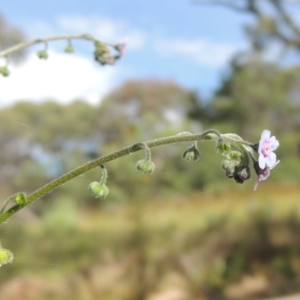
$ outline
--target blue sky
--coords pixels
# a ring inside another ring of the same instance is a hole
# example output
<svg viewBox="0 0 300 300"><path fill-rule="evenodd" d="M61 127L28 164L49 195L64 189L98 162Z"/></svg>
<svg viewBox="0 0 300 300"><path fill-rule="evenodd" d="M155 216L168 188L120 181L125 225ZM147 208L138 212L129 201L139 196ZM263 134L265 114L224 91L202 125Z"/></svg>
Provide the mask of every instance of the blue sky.
<svg viewBox="0 0 300 300"><path fill-rule="evenodd" d="M115 65L102 67L92 60L92 45L84 41L74 42L76 54L68 55L63 53L64 42L49 43L49 58L46 62L37 59L35 52L44 47L40 45L29 48L27 60L21 66L11 66L11 76L7 78L0 78L0 107L11 104L20 99L31 99L37 102L50 97L62 103L67 103L80 96L95 105L110 90L131 78L139 79L152 78L175 81L187 88L198 90L200 94L209 95L217 85L222 75L226 72L228 60L236 52L246 48L247 44L241 25L251 18L220 7L195 5L189 0L165 0L159 1L137 0L88 0L84 1L66 0L62 1L54 0L49 1L33 0L1 0L0 9L9 22L22 28L29 39L51 35L88 33L106 42L117 43L129 38L124 58Z"/></svg>

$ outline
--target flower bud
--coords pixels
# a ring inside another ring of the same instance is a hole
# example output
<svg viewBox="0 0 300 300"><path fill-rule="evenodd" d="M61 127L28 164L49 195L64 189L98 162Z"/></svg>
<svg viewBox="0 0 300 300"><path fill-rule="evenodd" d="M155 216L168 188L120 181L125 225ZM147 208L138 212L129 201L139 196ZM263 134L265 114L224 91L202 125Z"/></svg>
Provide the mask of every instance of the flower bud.
<svg viewBox="0 0 300 300"><path fill-rule="evenodd" d="M10 73L7 67L5 66L1 66L0 69L0 74L1 74L5 77L9 76Z"/></svg>
<svg viewBox="0 0 300 300"><path fill-rule="evenodd" d="M222 167L225 171L225 175L229 178L233 178L234 176L236 165L236 164L229 160L226 160L226 159L222 161Z"/></svg>
<svg viewBox="0 0 300 300"><path fill-rule="evenodd" d="M251 175L250 170L251 169L247 166L243 166L245 167L237 168L235 174L234 173L234 178L237 183L241 183L241 185L244 181L249 179Z"/></svg>
<svg viewBox="0 0 300 300"><path fill-rule="evenodd" d="M2 248L0 248L0 268L3 265L10 263L13 261L13 253L9 250Z"/></svg>
<svg viewBox="0 0 300 300"><path fill-rule="evenodd" d="M227 159L231 160L235 160L237 163L237 164L241 163L242 159L242 157L243 157L241 152L239 151L230 151L226 156Z"/></svg>
<svg viewBox="0 0 300 300"><path fill-rule="evenodd" d="M69 46L68 44L64 50L65 53L73 53L74 51L74 49L72 45L70 43Z"/></svg>
<svg viewBox="0 0 300 300"><path fill-rule="evenodd" d="M225 155L224 156L222 163L222 167L225 171L225 173L228 178L232 178L235 177L236 173L241 169L240 166L242 162L242 153L238 151L231 151Z"/></svg>
<svg viewBox="0 0 300 300"><path fill-rule="evenodd" d="M244 181L249 179L251 176L251 172L249 167L247 166L244 167L237 173L240 178Z"/></svg>
<svg viewBox="0 0 300 300"><path fill-rule="evenodd" d="M15 195L14 198L15 203L19 205L23 205L27 202L27 198L25 193L19 193Z"/></svg>
<svg viewBox="0 0 300 300"><path fill-rule="evenodd" d="M92 195L96 198L105 199L109 193L109 189L104 183L94 182L93 182L89 184L89 189Z"/></svg>
<svg viewBox="0 0 300 300"><path fill-rule="evenodd" d="M48 54L47 51L43 50L41 50L37 52L37 56L41 59L47 60L46 59L48 58Z"/></svg>
<svg viewBox="0 0 300 300"><path fill-rule="evenodd" d="M94 43L96 50L95 48L95 53L96 51L98 55L105 54L103 53L108 53L109 55L110 51L108 47L108 46L103 43L99 41L95 41Z"/></svg>
<svg viewBox="0 0 300 300"><path fill-rule="evenodd" d="M230 143L225 140L221 139L220 138L217 142L217 144L216 148L217 152L223 155L224 154L228 153L231 149Z"/></svg>
<svg viewBox="0 0 300 300"><path fill-rule="evenodd" d="M193 145L192 146L186 149L183 154L183 158L188 161L196 161L198 160L200 156L200 152L197 147L198 146Z"/></svg>
<svg viewBox="0 0 300 300"><path fill-rule="evenodd" d="M150 174L154 172L155 166L153 162L149 160L139 160L136 165L136 168L140 171L146 174Z"/></svg>
<svg viewBox="0 0 300 300"><path fill-rule="evenodd" d="M114 65L115 61L117 57L115 56L113 56L108 53L102 53L100 54L96 51L95 50L94 56L95 60L99 62L102 65Z"/></svg>
<svg viewBox="0 0 300 300"><path fill-rule="evenodd" d="M126 45L127 42L125 40L125 42L120 44L116 44L114 47L117 52L118 50L119 56L119 58L122 58L124 56L124 52Z"/></svg>

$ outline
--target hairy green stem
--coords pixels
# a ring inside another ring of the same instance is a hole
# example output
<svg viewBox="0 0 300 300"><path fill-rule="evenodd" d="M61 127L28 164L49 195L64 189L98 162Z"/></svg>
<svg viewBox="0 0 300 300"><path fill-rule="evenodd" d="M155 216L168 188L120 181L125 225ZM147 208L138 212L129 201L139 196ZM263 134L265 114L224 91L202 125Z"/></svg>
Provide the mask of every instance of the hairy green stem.
<svg viewBox="0 0 300 300"><path fill-rule="evenodd" d="M81 39L88 40L94 42L98 40L92 36L88 34L82 34L80 35L67 35L53 36L45 38L36 39L20 43L4 50L0 52L0 57L7 57L7 55L13 53L39 43L45 43L47 46L47 42L52 41L62 40L66 40L70 41L72 39ZM105 43L107 45L112 46L111 44Z"/></svg>
<svg viewBox="0 0 300 300"><path fill-rule="evenodd" d="M21 209L36 200L42 197L67 182L82 174L95 168L103 164L108 162L141 150L145 147L141 146L144 144L150 148L168 144L190 141L204 140L208 134L210 135L210 139L215 140L222 138L222 135L218 131L213 129L209 129L200 134L184 135L178 135L156 139L142 143L135 144L94 160L67 173L50 182L37 190L28 196L25 203L21 205L15 205L6 211L0 214L0 224L2 223Z"/></svg>

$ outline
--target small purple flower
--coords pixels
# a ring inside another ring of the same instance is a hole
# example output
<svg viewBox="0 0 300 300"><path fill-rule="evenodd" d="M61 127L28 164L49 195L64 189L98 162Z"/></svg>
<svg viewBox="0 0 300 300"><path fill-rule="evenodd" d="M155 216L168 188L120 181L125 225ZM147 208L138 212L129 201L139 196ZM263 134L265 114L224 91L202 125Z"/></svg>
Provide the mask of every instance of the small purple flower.
<svg viewBox="0 0 300 300"><path fill-rule="evenodd" d="M261 139L260 140L258 149L259 157L259 165L260 169L265 170L265 168L269 168L269 170L273 168L277 165L276 158L276 154L272 151L274 151L278 148L279 144L278 140L273 135L271 138L271 132L268 130L264 130L261 135Z"/></svg>
<svg viewBox="0 0 300 300"><path fill-rule="evenodd" d="M254 191L255 191L260 183L268 178L270 174L270 171L281 161L276 161L274 165L271 167L266 166L264 169L260 169L259 167L257 179L254 187Z"/></svg>

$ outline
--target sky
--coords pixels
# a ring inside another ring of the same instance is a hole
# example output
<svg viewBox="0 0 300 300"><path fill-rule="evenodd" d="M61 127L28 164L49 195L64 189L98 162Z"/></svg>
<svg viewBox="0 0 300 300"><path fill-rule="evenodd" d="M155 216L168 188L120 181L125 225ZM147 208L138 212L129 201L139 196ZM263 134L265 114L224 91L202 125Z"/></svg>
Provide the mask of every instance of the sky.
<svg viewBox="0 0 300 300"><path fill-rule="evenodd" d="M197 90L200 95L209 96L218 85L222 77L228 70L228 62L232 55L248 47L242 27L250 18L221 7L204 5L196 5L190 0L164 0L160 1L138 0L50 0L1 0L0 11L10 23L23 29L28 40L55 35L88 33L102 41L114 44L128 40L124 57L113 66L101 66L93 60L93 45L86 41L74 41L75 54L64 54L65 41L48 43L49 57L46 61L37 59L36 52L44 47L42 43L29 48L27 58L21 65L9 65L11 75L6 78L0 77L0 108L11 105L19 100L31 100L37 102L52 99L64 104L79 98L96 105L105 95L129 79L148 79L171 80L189 89ZM0 59L0 64L5 62Z"/></svg>

